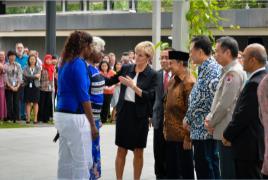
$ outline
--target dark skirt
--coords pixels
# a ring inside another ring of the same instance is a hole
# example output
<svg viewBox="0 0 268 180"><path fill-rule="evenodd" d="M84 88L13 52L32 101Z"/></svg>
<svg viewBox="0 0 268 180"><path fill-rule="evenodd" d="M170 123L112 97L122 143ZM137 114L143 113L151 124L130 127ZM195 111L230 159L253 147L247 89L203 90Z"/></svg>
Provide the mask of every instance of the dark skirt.
<svg viewBox="0 0 268 180"><path fill-rule="evenodd" d="M147 139L148 133L149 128L148 117L137 117L135 103L126 101L124 101L124 105L121 111L118 113L116 123L116 137L115 144L120 147L122 147L133 151L134 149L139 148L145 148L147 143Z"/></svg>
<svg viewBox="0 0 268 180"><path fill-rule="evenodd" d="M29 103L38 103L40 98L40 89L36 87L34 83L32 83L32 87L30 89L29 84L24 87L24 102Z"/></svg>

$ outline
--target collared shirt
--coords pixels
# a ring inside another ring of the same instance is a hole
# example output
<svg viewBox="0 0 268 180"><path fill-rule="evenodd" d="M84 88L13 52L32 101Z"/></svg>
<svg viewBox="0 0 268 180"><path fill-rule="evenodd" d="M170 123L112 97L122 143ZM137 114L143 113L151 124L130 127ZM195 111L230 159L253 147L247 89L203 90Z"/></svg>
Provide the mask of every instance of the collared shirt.
<svg viewBox="0 0 268 180"><path fill-rule="evenodd" d="M22 70L20 64L16 62L13 63L15 64L10 64L9 62L4 65L5 75L5 83L6 83L10 86L16 87L17 85L22 83Z"/></svg>
<svg viewBox="0 0 268 180"><path fill-rule="evenodd" d="M255 74L259 72L260 71L267 70L265 69L267 68L264 67L260 68L254 71L254 72L249 75L248 80L252 78L254 75Z"/></svg>
<svg viewBox="0 0 268 180"><path fill-rule="evenodd" d="M26 55L22 55L22 57L21 58L17 56L16 57L16 62L20 64L23 71L27 66L28 58L28 56Z"/></svg>
<svg viewBox="0 0 268 180"><path fill-rule="evenodd" d="M244 69L243 68L237 60L234 60L234 61L223 68L223 73L217 87L217 90L214 97L210 112L207 116L207 118L210 122L210 126L214 128L213 134L213 138L217 140L221 140L222 138L223 132L232 118L233 111L237 100L247 78L246 72L242 70Z"/></svg>
<svg viewBox="0 0 268 180"><path fill-rule="evenodd" d="M201 66L198 69L198 77L197 82L194 86L191 92L189 99L189 103L187 112L185 118L185 120L190 126L191 139L196 140L202 140L211 139L212 137L204 127L204 120L207 115L210 111L211 106L216 89L218 83L220 78L221 72L221 66L211 57L203 62Z"/></svg>
<svg viewBox="0 0 268 180"><path fill-rule="evenodd" d="M168 80L170 80L172 76L172 72L170 70L168 73ZM163 83L164 81L166 71L164 69L163 71Z"/></svg>

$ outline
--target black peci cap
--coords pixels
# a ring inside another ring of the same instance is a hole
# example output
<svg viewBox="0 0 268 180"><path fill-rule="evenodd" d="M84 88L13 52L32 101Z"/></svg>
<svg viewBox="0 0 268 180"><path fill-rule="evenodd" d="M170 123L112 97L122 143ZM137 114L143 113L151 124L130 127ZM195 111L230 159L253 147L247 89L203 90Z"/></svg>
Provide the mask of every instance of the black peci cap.
<svg viewBox="0 0 268 180"><path fill-rule="evenodd" d="M184 52L180 51L169 51L169 59L172 60L180 60L189 62L188 61L189 57L189 53Z"/></svg>

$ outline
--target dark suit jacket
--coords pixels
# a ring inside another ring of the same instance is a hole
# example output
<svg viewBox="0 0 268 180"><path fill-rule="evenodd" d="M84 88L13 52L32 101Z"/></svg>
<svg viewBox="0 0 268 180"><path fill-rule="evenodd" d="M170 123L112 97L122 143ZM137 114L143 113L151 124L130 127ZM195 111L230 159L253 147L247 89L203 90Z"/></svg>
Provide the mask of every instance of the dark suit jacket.
<svg viewBox="0 0 268 180"><path fill-rule="evenodd" d="M156 77L157 77L156 71L152 69L148 64L147 66L143 72L139 73L139 75L137 81L137 85L141 90L142 88L142 95L140 98L136 93L135 96L135 109L137 117L152 117L152 107L154 102L155 92L155 88L157 81ZM135 69L135 64L130 64L128 65L124 65L121 70L120 72L119 72L114 76L109 79L105 78L105 84L110 86L111 85L118 83L119 81L118 77L120 76L124 76L124 77L128 76L132 78L134 78L136 74ZM124 100L126 89L127 88L125 85L121 84L121 86L119 98L118 103L116 107L117 111L117 113L120 113L124 108L124 104L125 100Z"/></svg>
<svg viewBox="0 0 268 180"><path fill-rule="evenodd" d="M159 127L163 127L164 110L163 101L165 94L164 95L163 78L163 71L162 69L158 71L157 72L157 85L155 89L155 101L153 107L152 126L153 124L154 129L158 129Z"/></svg>
<svg viewBox="0 0 268 180"><path fill-rule="evenodd" d="M264 130L260 120L258 111L259 109L258 104L257 89L260 82L266 74L265 70L258 72L250 78L241 93L235 107L231 121L228 125L224 132L223 136L232 143L232 147L234 155L234 159L241 160L263 160L264 154Z"/></svg>

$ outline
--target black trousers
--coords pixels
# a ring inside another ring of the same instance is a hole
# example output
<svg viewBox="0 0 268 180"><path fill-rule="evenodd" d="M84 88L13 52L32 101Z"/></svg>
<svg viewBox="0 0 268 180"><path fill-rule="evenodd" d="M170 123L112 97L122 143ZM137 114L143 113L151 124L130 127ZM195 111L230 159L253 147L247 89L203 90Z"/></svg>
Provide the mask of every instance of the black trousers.
<svg viewBox="0 0 268 180"><path fill-rule="evenodd" d="M167 179L194 179L194 171L193 158L193 154L192 150L184 150L183 147L183 142L175 142L167 141L166 144L166 154L167 174Z"/></svg>
<svg viewBox="0 0 268 180"><path fill-rule="evenodd" d="M7 107L7 120L11 120L15 121L19 119L19 92L14 92L11 90L5 90L6 101Z"/></svg>
<svg viewBox="0 0 268 180"><path fill-rule="evenodd" d="M235 167L236 179L261 179L262 177L261 170L262 166L262 162L260 161L253 161L239 160L235 160Z"/></svg>
<svg viewBox="0 0 268 180"><path fill-rule="evenodd" d="M110 106L111 100L113 95L111 94L104 94L104 100L100 116L101 116L101 119L102 123L106 123L109 115L110 115Z"/></svg>
<svg viewBox="0 0 268 180"><path fill-rule="evenodd" d="M38 121L45 122L45 123L49 121L50 117L53 117L53 111L52 96L52 92L40 91L39 109L38 114Z"/></svg>
<svg viewBox="0 0 268 180"><path fill-rule="evenodd" d="M166 177L166 164L165 160L166 152L166 144L163 133L163 127L159 127L158 129L154 129L153 146L155 163L154 166L155 171L156 179L165 179Z"/></svg>
<svg viewBox="0 0 268 180"><path fill-rule="evenodd" d="M219 150L218 143L216 140L210 139L208 140L193 140L194 152L195 167L197 178L198 179L220 179L219 160Z"/></svg>

